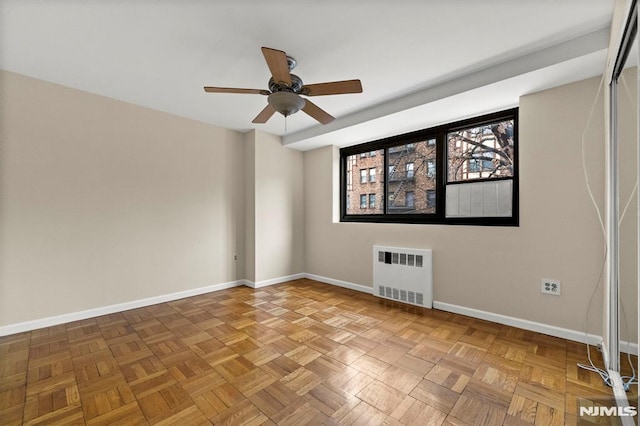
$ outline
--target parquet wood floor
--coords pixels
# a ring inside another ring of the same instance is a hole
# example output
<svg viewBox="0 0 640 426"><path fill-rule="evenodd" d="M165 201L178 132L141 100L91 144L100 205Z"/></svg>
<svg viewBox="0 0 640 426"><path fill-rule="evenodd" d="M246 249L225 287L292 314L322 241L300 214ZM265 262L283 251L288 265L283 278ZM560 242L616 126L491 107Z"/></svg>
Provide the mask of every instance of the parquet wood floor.
<svg viewBox="0 0 640 426"><path fill-rule="evenodd" d="M289 425L318 424L383 425L561 425L578 423L578 398L610 397L611 393L596 374L576 368L576 362L586 363L586 347L582 344L454 314L402 305L349 290L304 279L260 289L242 287L0 338L0 425L73 424ZM600 355L593 349L593 359L602 366ZM637 400L637 386L629 398Z"/></svg>

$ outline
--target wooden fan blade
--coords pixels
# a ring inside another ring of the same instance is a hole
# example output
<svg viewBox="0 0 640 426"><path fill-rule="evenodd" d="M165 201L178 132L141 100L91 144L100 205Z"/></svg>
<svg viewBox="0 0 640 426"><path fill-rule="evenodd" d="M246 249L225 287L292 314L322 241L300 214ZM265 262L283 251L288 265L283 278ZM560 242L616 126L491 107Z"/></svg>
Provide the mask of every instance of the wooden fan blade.
<svg viewBox="0 0 640 426"><path fill-rule="evenodd" d="M362 93L362 86L360 80L354 79L356 80L349 80L306 85L302 87L301 93L308 96L330 95L354 93Z"/></svg>
<svg viewBox="0 0 640 426"><path fill-rule="evenodd" d="M268 105L256 116L252 122L253 123L258 124L262 124L267 122L273 115L276 111L274 107L270 104L266 104Z"/></svg>
<svg viewBox="0 0 640 426"><path fill-rule="evenodd" d="M305 98L305 105L302 109L304 112L321 123L322 124L327 124L333 121L335 118L310 101Z"/></svg>
<svg viewBox="0 0 640 426"><path fill-rule="evenodd" d="M213 87L208 86L204 88L205 92L210 93L223 93L246 94L254 94L269 95L270 91L262 89L251 89L235 88Z"/></svg>
<svg viewBox="0 0 640 426"><path fill-rule="evenodd" d="M262 51L273 78L276 83L284 83L290 86L292 85L286 53L282 51L266 47L262 47Z"/></svg>

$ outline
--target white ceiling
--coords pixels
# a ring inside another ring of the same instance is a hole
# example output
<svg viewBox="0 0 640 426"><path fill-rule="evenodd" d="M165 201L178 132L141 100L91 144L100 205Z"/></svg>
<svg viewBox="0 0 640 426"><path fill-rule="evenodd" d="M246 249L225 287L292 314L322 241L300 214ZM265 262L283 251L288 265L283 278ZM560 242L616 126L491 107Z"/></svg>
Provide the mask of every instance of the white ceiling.
<svg viewBox="0 0 640 426"><path fill-rule="evenodd" d="M282 136L285 145L304 150L328 144L343 146L516 105L520 95L598 75L604 67L614 0L372 0L365 2L329 0L200 0L196 1L140 0L118 1L96 0L0 0L0 68L18 73L239 131L257 129ZM338 119L324 127L301 112L286 119L276 114L267 124L255 125L250 122L267 103L264 95L208 94L202 90L204 85L266 89L269 73L259 47L263 46L284 50L299 62L295 71L307 84L356 78L361 79L365 93L317 97L312 101Z"/></svg>

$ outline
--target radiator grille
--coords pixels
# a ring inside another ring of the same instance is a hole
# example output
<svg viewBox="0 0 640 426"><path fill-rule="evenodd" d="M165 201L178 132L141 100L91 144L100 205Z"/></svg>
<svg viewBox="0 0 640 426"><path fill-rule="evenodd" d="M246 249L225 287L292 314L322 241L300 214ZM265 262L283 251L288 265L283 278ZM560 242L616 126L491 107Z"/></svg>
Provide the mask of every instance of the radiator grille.
<svg viewBox="0 0 640 426"><path fill-rule="evenodd" d="M432 254L431 250L374 246L373 250L374 270L374 289L373 294L379 297L390 299L405 303L431 308L432 304Z"/></svg>

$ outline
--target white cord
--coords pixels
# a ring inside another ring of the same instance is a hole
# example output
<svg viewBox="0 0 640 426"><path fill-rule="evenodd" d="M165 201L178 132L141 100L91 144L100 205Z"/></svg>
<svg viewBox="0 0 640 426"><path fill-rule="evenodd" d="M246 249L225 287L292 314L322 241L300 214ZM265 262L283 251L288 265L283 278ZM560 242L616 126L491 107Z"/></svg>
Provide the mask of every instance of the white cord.
<svg viewBox="0 0 640 426"><path fill-rule="evenodd" d="M630 205L637 191L638 185L638 181L636 181L633 189L623 210L619 220L619 225L621 224L628 208Z"/></svg>
<svg viewBox="0 0 640 426"><path fill-rule="evenodd" d="M598 87L597 93L592 104L584 130L581 137L581 151L582 167L586 186L589 196L597 214L602 231L603 237L606 237L606 233L604 223L600 209L594 196L592 191L587 169L585 155L586 151L585 146L586 137L594 112L598 100L600 96L605 78L603 74Z"/></svg>
<svg viewBox="0 0 640 426"><path fill-rule="evenodd" d="M581 139L581 152L582 166L586 187L591 201L597 214L603 237L606 241L606 232L601 212L592 190L587 169L585 156L586 152L585 146L587 133L589 129L596 105L601 94L603 85L605 78L603 74L598 87L596 95L593 101ZM599 287L603 276L606 263L607 253L607 248L605 243L602 264L595 287L590 298L585 317L584 328L585 340L587 347L587 353L589 365L578 363L577 366L586 370L595 372L600 375L605 384L611 387L611 380L607 371L596 367L591 357L588 330L588 323L589 315L593 301Z"/></svg>
<svg viewBox="0 0 640 426"><path fill-rule="evenodd" d="M630 350L630 335L628 327L628 323L626 319L626 314L624 310L624 305L621 299L619 300L622 312L622 319L623 319L627 336L627 359L630 366L632 370L632 376L625 376L621 377L623 384L624 390L628 391L631 385L638 385L638 381L636 377L636 372L635 368L631 359Z"/></svg>
<svg viewBox="0 0 640 426"><path fill-rule="evenodd" d="M584 328L585 336L585 340L587 347L587 354L589 362L589 365L578 363L577 366L586 370L595 372L600 375L605 384L611 387L611 380L607 371L596 367L592 360L590 353L590 349L588 331L588 321L589 315L594 298L600 285L601 280L603 276L606 263L607 249L606 244L604 247L604 254L602 264L596 285L590 298L585 317Z"/></svg>
<svg viewBox="0 0 640 426"><path fill-rule="evenodd" d="M586 153L585 145L587 132L589 128L596 105L602 91L604 80L604 74L600 81L596 95L592 104L585 128L582 134L581 143L581 155L583 172L586 186L589 196L597 214L603 236L606 240L606 232L601 212L593 193L589 179L586 163L585 153ZM592 293L587 309L584 325L585 338L589 365L577 363L578 367L599 374L605 384L612 386L611 378L606 370L596 367L591 357L588 332L588 319L595 295L600 285L606 264L607 252L607 248L605 243L603 260L602 264L596 285ZM630 351L628 346L627 351L627 358L633 373L632 377L626 376L622 377L623 384L625 391L628 391L631 385L638 384L635 369L631 360ZM631 203L638 189L638 180L636 180L634 187L623 210L618 221L619 225L624 218L627 210ZM619 300L622 308L623 317L627 334L629 336L627 321L622 300ZM629 99L633 106L633 101L623 76L622 82Z"/></svg>
<svg viewBox="0 0 640 426"><path fill-rule="evenodd" d="M594 297L600 284L606 263L606 246L604 258L598 279L598 282L591 296L587 310L584 326L586 339L587 351L589 365L578 363L577 366L583 369L599 374L605 384L611 387L612 385L611 377L609 375L608 371L595 366L590 354L590 346L588 342L588 335L587 331L589 314ZM627 359L632 371L632 376L622 376L623 387L625 391L628 391L632 385L638 385L635 368L631 359L630 350L630 342L627 340ZM627 334L627 338L629 338L628 324L626 320L626 315L622 301L620 300L623 315L622 315L625 325L625 329Z"/></svg>

